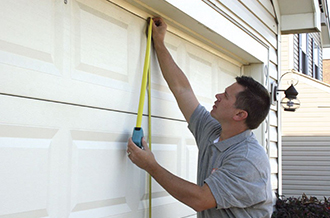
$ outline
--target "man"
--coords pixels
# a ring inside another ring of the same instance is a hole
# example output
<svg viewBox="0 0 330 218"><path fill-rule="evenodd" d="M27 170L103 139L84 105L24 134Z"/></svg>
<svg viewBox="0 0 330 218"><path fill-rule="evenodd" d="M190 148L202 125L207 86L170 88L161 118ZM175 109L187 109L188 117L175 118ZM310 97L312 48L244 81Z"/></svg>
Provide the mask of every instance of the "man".
<svg viewBox="0 0 330 218"><path fill-rule="evenodd" d="M272 212L272 193L270 181L270 167L268 158L264 150L257 142L251 130L257 128L269 113L270 99L268 91L260 84L249 77L236 77L237 82L226 88L225 92L217 95L212 111L210 112L200 105L193 91L187 78L174 61L164 44L164 40L167 26L162 18L153 18L153 42L163 76L176 99L180 109L189 125L188 126L195 138L199 149L197 184L193 184L174 175L158 164L144 140L143 141L144 150L139 148L129 139L127 148L128 156L137 166L147 171L167 192L180 201L197 211L199 218L220 217L240 217L244 218L251 217L255 218L270 217Z"/></svg>

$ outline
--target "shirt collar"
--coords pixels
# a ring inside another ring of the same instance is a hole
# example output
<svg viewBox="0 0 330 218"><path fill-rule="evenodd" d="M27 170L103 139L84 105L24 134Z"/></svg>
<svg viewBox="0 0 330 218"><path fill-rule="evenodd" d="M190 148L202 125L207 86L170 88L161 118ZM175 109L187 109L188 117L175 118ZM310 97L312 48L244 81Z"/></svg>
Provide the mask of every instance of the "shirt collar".
<svg viewBox="0 0 330 218"><path fill-rule="evenodd" d="M214 145L222 152L223 152L231 146L242 142L243 141L248 137L251 135L252 131L251 130L247 130L239 134L225 140L221 141L219 141L219 137L213 141Z"/></svg>

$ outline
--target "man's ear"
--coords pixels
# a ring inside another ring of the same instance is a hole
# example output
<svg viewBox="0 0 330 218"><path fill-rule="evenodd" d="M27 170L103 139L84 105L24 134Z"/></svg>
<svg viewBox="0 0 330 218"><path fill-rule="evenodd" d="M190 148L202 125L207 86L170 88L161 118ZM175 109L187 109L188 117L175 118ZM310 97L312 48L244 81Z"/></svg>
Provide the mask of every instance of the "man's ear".
<svg viewBox="0 0 330 218"><path fill-rule="evenodd" d="M248 112L244 110L239 109L238 111L237 109L237 111L233 118L235 121L240 121L245 120L248 116Z"/></svg>

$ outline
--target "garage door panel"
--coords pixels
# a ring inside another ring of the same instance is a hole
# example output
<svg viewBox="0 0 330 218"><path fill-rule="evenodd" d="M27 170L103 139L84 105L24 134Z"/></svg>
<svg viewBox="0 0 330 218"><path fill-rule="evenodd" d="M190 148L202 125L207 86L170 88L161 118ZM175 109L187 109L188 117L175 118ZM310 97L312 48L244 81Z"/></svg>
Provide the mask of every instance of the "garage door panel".
<svg viewBox="0 0 330 218"><path fill-rule="evenodd" d="M49 0L44 1L40 2L36 0L29 1L29 3L23 0L19 0L14 2L4 2L0 3L2 8L8 8L8 10L3 10L1 14L1 26L5 28L8 34L3 34L0 36L2 40L12 43L20 45L24 47L30 48L37 51L42 51L49 54L52 48L48 46L51 40L50 36L53 34L52 27L52 16L48 16L53 14L53 1ZM36 10L39 13L35 13ZM24 35L24 38L21 36ZM15 16L11 15L15 14Z"/></svg>
<svg viewBox="0 0 330 218"><path fill-rule="evenodd" d="M36 3L37 7L31 7L31 11L48 17L44 19L50 21L45 25L35 26L33 20L25 25L13 25L8 27L16 31L7 31L0 40L0 54L1 58L0 63L2 71L0 75L0 92L10 94L26 96L37 98L99 107L132 112L136 110L138 102L130 101L130 95L134 99L138 99L142 74L146 40L145 34L141 31L147 26L145 21L133 15L106 2L89 2L90 6L80 2L74 2L65 6L72 6L72 10L64 10L62 4L48 4L49 8L42 8L43 3ZM26 34L17 34L21 27L29 29ZM12 14L6 14L2 22L12 19ZM30 35L28 31L37 33L44 31L40 36ZM13 9L15 5L5 6ZM72 15L71 20L66 17ZM51 16L56 12L56 17Z"/></svg>
<svg viewBox="0 0 330 218"><path fill-rule="evenodd" d="M133 15L106 2L97 4L89 1L77 2L75 13L75 23L73 56L75 64L72 67L72 79L79 81L84 82L85 88L89 93L81 93L81 89L73 90L80 92L79 95L84 96L83 104L91 104L97 106L119 110L135 112L137 109L142 71L146 42L146 38L142 30L146 27L146 23L143 19L138 19ZM71 102L77 99L70 99Z"/></svg>
<svg viewBox="0 0 330 218"><path fill-rule="evenodd" d="M129 16L123 13L121 17L113 17L115 11L118 14L117 10L110 8L105 13L101 12L99 8L94 8L78 2L75 17L75 29L74 34L75 48L74 52L75 62L75 70L79 76L79 71L83 71L92 74L98 75L104 79L108 78L121 81L128 83L128 63L130 63L129 56L129 48L135 50L131 47L135 44L129 44L129 36L135 36L136 44L140 42L139 38L140 34L136 35L136 33L129 31ZM88 83L94 80L86 80ZM107 86L111 86L111 82Z"/></svg>
<svg viewBox="0 0 330 218"><path fill-rule="evenodd" d="M44 11L52 11L57 15L53 17L48 14L48 26L53 26L49 31L45 26L35 27L30 23L26 25L30 28L38 28L45 29L46 34L40 35L49 38L30 44L31 49L23 56L18 55L16 59L8 56L15 54L3 50L5 58L1 60L11 59L11 63L2 63L1 67L4 71L0 75L0 92L4 93L34 97L34 98L51 100L129 112L137 112L146 41L145 33L146 21L108 2L90 1L79 0L66 5L60 4L44 4L33 9L37 15L40 9L44 9L40 16L45 16ZM208 52L202 48L196 46L173 34L168 32L166 39L170 52L179 65L187 74L191 81L197 95L201 102L211 108L213 97L216 92L218 85L217 75L219 72L216 65L217 56ZM157 116L168 117L178 119L184 119L162 76L153 51L152 64L152 84L153 104L152 113ZM11 45L13 41L8 41L14 33L9 32L2 41ZM16 44L22 42L24 47L29 46L30 41L25 43L22 35L16 40ZM6 46L10 49L21 51L21 47L16 49L12 46ZM147 113L146 106L143 113ZM40 47L37 43L42 43ZM39 53L35 55L33 51ZM24 60L20 58L29 58Z"/></svg>
<svg viewBox="0 0 330 218"><path fill-rule="evenodd" d="M54 62L54 37L53 39L54 31L54 9L52 3L52 1L48 0L40 2L35 0L27 2L20 0L13 2L4 2L0 3L0 8L8 8L8 10L2 10L0 17L0 24L5 34L1 34L0 39L0 63L20 67L25 69L34 70L49 74L60 75L60 71ZM37 9L38 13L34 13Z"/></svg>
<svg viewBox="0 0 330 218"><path fill-rule="evenodd" d="M58 66L56 66L52 57L52 54L40 51L38 51L28 47L24 47L18 44L11 43L1 40L0 41L0 49L1 47L0 56L0 63L12 66L14 66L43 73L55 75L59 76L61 74L59 70Z"/></svg>
<svg viewBox="0 0 330 218"><path fill-rule="evenodd" d="M236 76L240 76L240 68L229 63L224 61L221 61L218 66L218 75L219 87L218 85L219 92L224 92L226 87L237 81L235 79Z"/></svg>
<svg viewBox="0 0 330 218"><path fill-rule="evenodd" d="M128 177L127 166L128 162L126 154L126 148L127 142L120 142L123 137L119 134L85 131L77 131L75 130L71 132L73 140L74 149L73 150L73 170L72 199L75 205L72 211L71 216L73 217L94 212L93 213L106 215L129 212L130 210L125 198L126 193ZM127 141L128 136L125 134L125 141Z"/></svg>
<svg viewBox="0 0 330 218"><path fill-rule="evenodd" d="M188 130L186 122L181 122L169 120L157 119L152 119L152 147L156 160L166 169L175 175L188 180L187 175L188 166L185 164L187 155L186 146L186 140L193 142L194 140L189 130ZM181 203L178 204L176 200L171 196L152 178L152 192L153 202L152 200L154 216L161 217L166 217L171 216L178 217L175 211L181 211L182 216L186 216L194 212L188 207ZM196 172L197 168L194 167L198 164L193 164L188 168ZM197 162L197 157L194 161L192 157L191 161ZM192 182L196 182L196 180L189 180ZM169 208L173 208L172 209L168 211Z"/></svg>
<svg viewBox="0 0 330 218"><path fill-rule="evenodd" d="M197 96L201 101L205 102L209 102L213 96L212 90L214 90L215 83L212 77L214 73L212 64L213 58L211 55L206 52L203 52L203 50L194 48L192 47L188 47L187 64L188 68L188 72L190 79L191 84Z"/></svg>
<svg viewBox="0 0 330 218"><path fill-rule="evenodd" d="M178 160L180 160L180 155L179 151L180 151L181 142L180 138L174 138L169 135L169 137L165 138L158 137L153 140L152 146L152 150L158 163L166 169L175 175L179 175L178 170L179 166L178 165ZM163 188L152 178L152 190L153 200L154 206L162 206L166 204L174 203L177 201L167 193L164 188Z"/></svg>
<svg viewBox="0 0 330 218"><path fill-rule="evenodd" d="M46 217L47 213L46 208L47 208L48 188L49 175L50 167L49 156L52 138L58 130L54 129L38 128L13 125L0 125L0 170L2 179L0 181L0 192L2 193L0 199L0 216L7 214L16 214L21 217L29 215L42 214Z"/></svg>
<svg viewBox="0 0 330 218"><path fill-rule="evenodd" d="M14 2L4 2L0 3L0 7L4 9L0 16L0 24L4 30L0 37L0 66L1 70L0 79L0 92L21 95L30 95L35 94L34 89L39 90L35 93L45 92L42 87L32 86L39 83L43 84L42 78L46 76L57 79L63 75L62 58L58 56L63 50L63 38L56 34L62 31L62 24L62 16L54 16L56 12L60 12L60 8L50 0L40 2L36 0L27 2L19 0Z"/></svg>
<svg viewBox="0 0 330 218"><path fill-rule="evenodd" d="M165 80L162 75L158 62L158 60L156 56L156 52L152 49L151 55L151 59L150 63L151 67L150 69L151 75L151 80L153 84L152 89L166 93L168 93L172 95ZM169 33L166 36L165 40L165 44L172 57L177 63L180 68L183 64L182 63L182 58L180 58L178 50L181 43L173 34Z"/></svg>
<svg viewBox="0 0 330 218"><path fill-rule="evenodd" d="M186 175L186 179L194 183L196 183L197 179L197 170L196 172L197 166L197 161L196 161L198 158L198 149L195 143L189 143L186 147L186 160L187 158L186 165L186 170L187 174ZM190 139L189 141L191 141Z"/></svg>
<svg viewBox="0 0 330 218"><path fill-rule="evenodd" d="M180 111L175 99L162 75L155 52L153 50L151 57L151 80L152 82L151 87L152 105L151 109L153 115L171 118L184 120L184 118ZM165 43L172 57L177 63L178 66L184 70L185 65L185 50L183 47L183 40L181 40L176 36L171 33L167 33L165 40ZM147 111L145 108L145 114Z"/></svg>
<svg viewBox="0 0 330 218"><path fill-rule="evenodd" d="M126 155L126 143L97 142L89 141L74 141L74 144L77 148L76 170L77 176L75 186L79 187L76 193L80 193L79 198L82 202L87 201L92 201L100 199L105 199L110 197L109 195L111 192L111 198L123 197L125 193L126 176L127 174L126 170L127 166ZM119 184L115 184L119 181L123 181Z"/></svg>
<svg viewBox="0 0 330 218"><path fill-rule="evenodd" d="M196 95L199 100L207 109L211 109L215 98L215 94L222 92L229 85L235 82L235 77L240 75L240 68L237 66L201 48L191 44L192 43L187 43L187 65L188 69L187 71L193 88Z"/></svg>
<svg viewBox="0 0 330 218"><path fill-rule="evenodd" d="M133 166L126 157L126 146L128 137L125 133L125 126L133 126L134 121L129 121L125 115L117 116L118 120L114 119L110 112L79 107L5 96L0 96L0 101L6 101L7 104L0 104L0 111L3 116L1 130L0 144L1 158L6 164L0 166L1 174L6 174L6 179L0 181L1 187L5 187L0 198L1 205L1 212L8 214L15 214L19 212L33 211L45 208L55 217L67 217L70 213L67 209L71 207L72 213L83 214L77 212L103 211L103 214L114 214L126 212L131 210L125 199L129 195L126 190L130 186L124 182L133 180L127 176L133 174ZM136 195L135 200L139 200L142 195L138 196L139 186L133 186L131 194ZM27 116L10 116L14 114L23 113ZM12 193L11 187L18 193ZM2 206L6 206L7 210L2 209ZM57 126L59 130L50 127ZM106 120L105 122L99 123L100 120ZM135 167L135 171L142 172ZM118 125L113 125L114 121Z"/></svg>
<svg viewBox="0 0 330 218"><path fill-rule="evenodd" d="M126 150L127 140L130 135L135 124L135 115L63 104L0 95L0 101L7 104L0 104L0 110L3 117L0 125L0 146L2 163L0 169L1 173L6 175L6 179L0 181L3 195L0 196L0 202L8 208L0 215L22 213L29 213L34 214L41 211L49 211L45 216L66 217L113 217L117 216L126 217L144 217L148 210L148 197L147 174L131 163L127 157ZM152 122L153 130L155 136L153 148L156 157L163 166L179 176L185 176L186 166L181 162L187 155L182 148L186 139L193 140L185 122L153 118ZM184 214L188 215L192 210L178 202L157 184L153 181L153 207L165 207L181 208L180 211L190 211ZM145 116L142 123L147 133L147 119ZM13 114L25 114L25 116L13 116ZM30 201L31 195L36 200ZM15 190L14 194L11 189Z"/></svg>

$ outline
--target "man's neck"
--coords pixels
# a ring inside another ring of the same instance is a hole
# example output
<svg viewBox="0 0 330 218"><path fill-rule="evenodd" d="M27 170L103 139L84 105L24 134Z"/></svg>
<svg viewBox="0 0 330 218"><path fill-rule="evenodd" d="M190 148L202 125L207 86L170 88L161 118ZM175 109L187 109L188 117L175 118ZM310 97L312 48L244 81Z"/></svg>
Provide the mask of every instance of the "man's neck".
<svg viewBox="0 0 330 218"><path fill-rule="evenodd" d="M233 125L229 127L222 126L222 129L221 134L219 140L220 141L222 141L228 139L241 133L247 130L247 127L239 126L233 126Z"/></svg>

